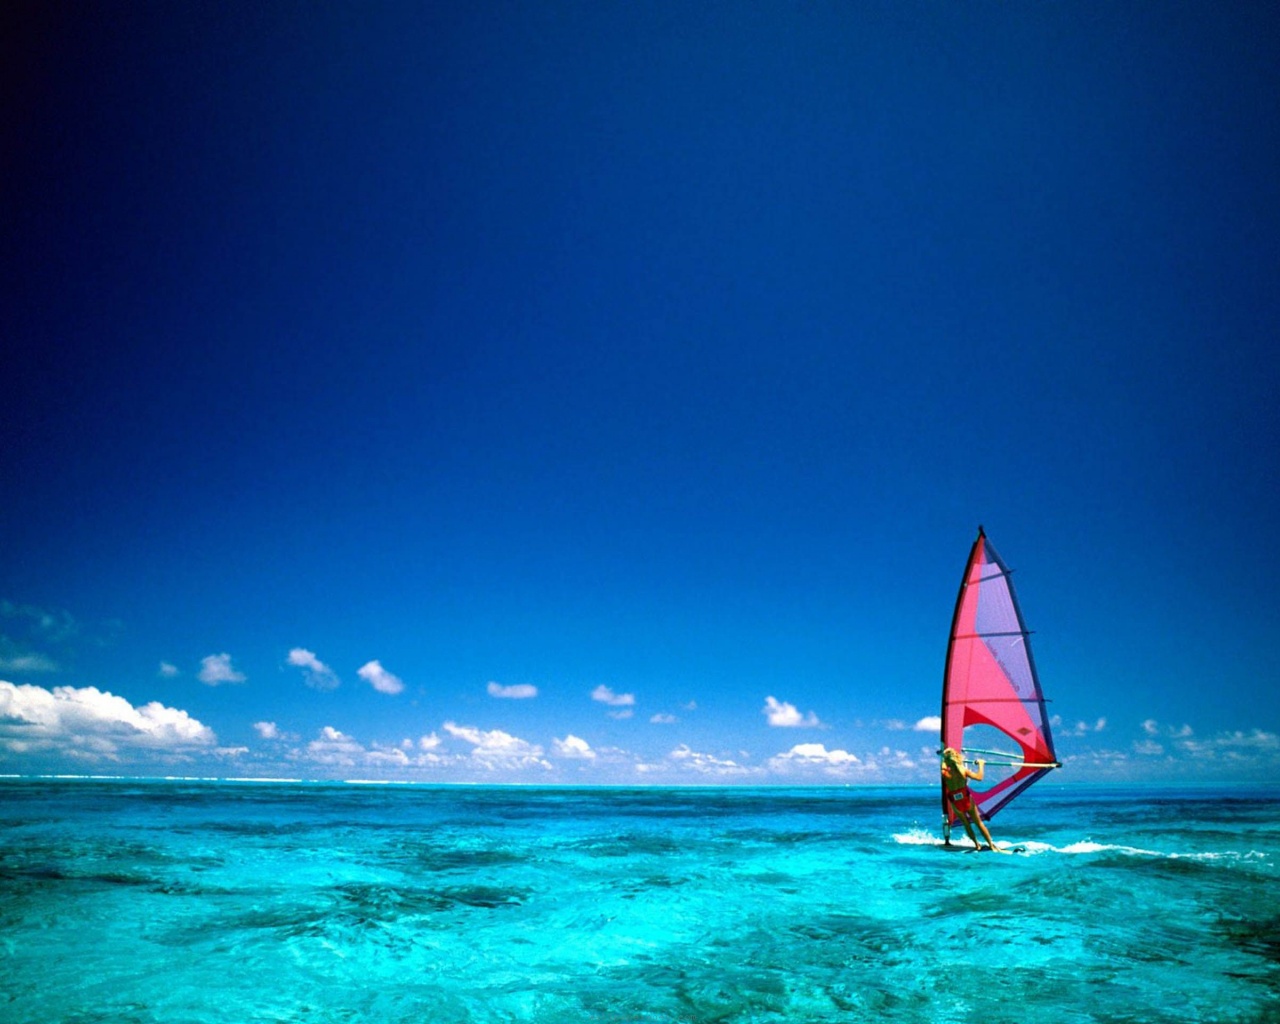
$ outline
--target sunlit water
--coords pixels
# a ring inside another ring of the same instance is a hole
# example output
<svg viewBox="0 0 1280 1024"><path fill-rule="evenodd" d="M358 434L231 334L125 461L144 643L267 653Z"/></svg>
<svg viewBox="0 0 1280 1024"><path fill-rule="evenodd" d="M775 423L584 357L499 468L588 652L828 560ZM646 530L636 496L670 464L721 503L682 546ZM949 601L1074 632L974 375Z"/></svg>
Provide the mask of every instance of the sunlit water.
<svg viewBox="0 0 1280 1024"><path fill-rule="evenodd" d="M1040 787L993 822L995 838L1026 849L1010 856L941 848L932 790L563 789L376 787L334 784L0 780L0 1021L7 1022L573 1022L985 1022L1280 1021L1280 802L1263 794L1169 793Z"/></svg>

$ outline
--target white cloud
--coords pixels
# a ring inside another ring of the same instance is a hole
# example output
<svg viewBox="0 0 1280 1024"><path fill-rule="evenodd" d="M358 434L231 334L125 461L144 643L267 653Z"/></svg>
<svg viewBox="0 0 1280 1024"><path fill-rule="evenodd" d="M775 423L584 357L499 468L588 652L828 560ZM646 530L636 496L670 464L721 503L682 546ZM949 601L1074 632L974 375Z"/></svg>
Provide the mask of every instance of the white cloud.
<svg viewBox="0 0 1280 1024"><path fill-rule="evenodd" d="M1231 759L1241 759L1249 755L1256 756L1280 752L1280 738L1275 734L1256 728L1247 732L1239 731L1224 732L1204 739L1193 739L1189 727L1185 727L1174 734L1174 742L1181 752L1194 757L1211 759L1221 756Z"/></svg>
<svg viewBox="0 0 1280 1024"><path fill-rule="evenodd" d="M12 753L49 752L86 760L120 760L123 754L142 752L164 755L182 755L215 747L215 732L185 712L154 701L135 707L125 699L93 687L57 687L52 690L0 681L0 745Z"/></svg>
<svg viewBox="0 0 1280 1024"><path fill-rule="evenodd" d="M683 769L697 772L704 775L725 776L741 776L751 774L757 774L758 770L740 764L732 760L720 758L710 754L694 751L687 744L682 744L670 752L667 758Z"/></svg>
<svg viewBox="0 0 1280 1024"><path fill-rule="evenodd" d="M306 749L306 759L316 764L337 767L352 767L364 762L366 753L364 747L353 738L330 726L326 726L321 729L319 738L310 742Z"/></svg>
<svg viewBox="0 0 1280 1024"><path fill-rule="evenodd" d="M914 731L923 732L940 733L942 725L941 716L927 716L918 720L913 727Z"/></svg>
<svg viewBox="0 0 1280 1024"><path fill-rule="evenodd" d="M1082 737L1094 733L1099 733L1105 730L1107 722L1106 717L1100 717L1093 724L1081 720L1068 730L1064 728L1057 734L1074 737ZM1063 725L1060 716L1054 716L1050 723L1056 731Z"/></svg>
<svg viewBox="0 0 1280 1024"><path fill-rule="evenodd" d="M417 764L418 760L410 757L409 753L403 746L397 745L389 746L375 742L370 749L365 751L364 757L367 764L383 769L390 768L408 768Z"/></svg>
<svg viewBox="0 0 1280 1024"><path fill-rule="evenodd" d="M665 774L671 769L672 765L670 761L656 762L651 762L637 761L633 766L635 773L642 777L653 776Z"/></svg>
<svg viewBox="0 0 1280 1024"><path fill-rule="evenodd" d="M1190 725L1163 726L1152 718L1140 723L1145 737L1133 744L1134 753L1148 757L1166 756L1169 760L1187 758L1194 759L1206 768L1215 765L1219 768L1231 767L1265 773L1280 765L1280 735L1261 729L1225 731L1199 738Z"/></svg>
<svg viewBox="0 0 1280 1024"><path fill-rule="evenodd" d="M1141 764L1130 757L1127 752L1111 749L1092 749L1065 756L1063 760L1064 766L1074 771L1085 771L1098 778L1107 778L1118 779L1132 774L1134 764ZM1145 751L1141 749L1148 741L1134 743L1134 751L1138 753L1150 753L1159 754L1164 750L1158 744L1154 744L1155 751Z"/></svg>
<svg viewBox="0 0 1280 1024"><path fill-rule="evenodd" d="M597 686L592 692L591 696L592 700L614 707L627 707L635 704L635 698L633 694L615 694L610 687L602 684Z"/></svg>
<svg viewBox="0 0 1280 1024"><path fill-rule="evenodd" d="M296 742L299 738L297 734L292 733L281 730L275 722L267 721L253 722L253 728L260 738L264 740L282 742Z"/></svg>
<svg viewBox="0 0 1280 1024"><path fill-rule="evenodd" d="M374 743L369 749L352 737L331 726L325 726L320 731L320 736L307 745L305 759L315 764L341 768L370 767L385 769L409 768L416 763L402 747Z"/></svg>
<svg viewBox="0 0 1280 1024"><path fill-rule="evenodd" d="M788 751L771 758L768 764L773 771L789 774L799 771L817 771L827 774L845 774L860 763L858 756L841 749L829 750L821 743L796 744Z"/></svg>
<svg viewBox="0 0 1280 1024"><path fill-rule="evenodd" d="M358 670L357 674L379 692L392 695L398 694L403 691L404 685L403 681L383 668L378 660L371 660Z"/></svg>
<svg viewBox="0 0 1280 1024"><path fill-rule="evenodd" d="M1217 739L1218 746L1244 747L1272 751L1280 749L1280 736L1274 733L1255 728L1247 733L1239 731L1222 734Z"/></svg>
<svg viewBox="0 0 1280 1024"><path fill-rule="evenodd" d="M569 733L564 739L554 739L553 745L557 754L562 757L570 759L594 760L597 756L586 741Z"/></svg>
<svg viewBox="0 0 1280 1024"><path fill-rule="evenodd" d="M672 724L678 721L677 717L671 714L665 713L659 713L652 715L649 721L654 724Z"/></svg>
<svg viewBox="0 0 1280 1024"><path fill-rule="evenodd" d="M917 762L905 751L886 747L881 747L876 756L879 760L871 766L879 769L888 768L900 771L911 771L917 768ZM936 762L931 754L927 754L931 769Z"/></svg>
<svg viewBox="0 0 1280 1024"><path fill-rule="evenodd" d="M794 705L776 700L773 696L768 696L762 713L766 715L769 725L777 727L817 727L821 724L815 713L811 711L802 715Z"/></svg>
<svg viewBox="0 0 1280 1024"><path fill-rule="evenodd" d="M0 671L9 672L17 674L42 673L51 673L59 671L58 663L42 654L36 653L24 653L0 658Z"/></svg>
<svg viewBox="0 0 1280 1024"><path fill-rule="evenodd" d="M795 745L787 754L780 756L819 762L835 766L839 766L858 763L859 759L853 754L841 749L827 750L824 744L817 743Z"/></svg>
<svg viewBox="0 0 1280 1024"><path fill-rule="evenodd" d="M523 740L501 730L484 731L472 726L460 726L452 722L446 722L443 726L445 732L472 745L471 758L487 769L536 767L551 768L550 764L544 759L542 747Z"/></svg>
<svg viewBox="0 0 1280 1024"><path fill-rule="evenodd" d="M372 770L374 777L393 776L415 768L437 769L459 760L434 753L441 741L434 734L420 738L415 747L414 741L405 738L398 744L384 744L376 741L367 746L352 736L332 726L325 726L319 732L318 736L303 748L290 750L288 758L333 770Z"/></svg>
<svg viewBox="0 0 1280 1024"><path fill-rule="evenodd" d="M340 684L340 680L331 668L319 660L313 652L302 648L294 648L289 651L287 659L289 665L304 669L304 680L308 686L321 691L329 691L337 688Z"/></svg>
<svg viewBox="0 0 1280 1024"><path fill-rule="evenodd" d="M215 655L209 655L202 659L202 666L198 677L201 682L211 686L215 686L226 683L236 684L246 682L246 675L234 669L230 655L226 653Z"/></svg>
<svg viewBox="0 0 1280 1024"><path fill-rule="evenodd" d="M492 681L487 684L487 692L493 697L503 699L529 699L534 698L539 694L536 686L529 684L523 684L503 685Z"/></svg>
<svg viewBox="0 0 1280 1024"><path fill-rule="evenodd" d="M1169 726L1162 726L1156 719L1147 719L1141 723L1142 730L1147 736L1186 740L1195 735L1192 727L1185 723L1179 727ZM1105 726L1106 719L1099 719L1099 726Z"/></svg>
<svg viewBox="0 0 1280 1024"><path fill-rule="evenodd" d="M158 675L164 678L175 678L181 674L177 666L167 662L163 661L159 664Z"/></svg>

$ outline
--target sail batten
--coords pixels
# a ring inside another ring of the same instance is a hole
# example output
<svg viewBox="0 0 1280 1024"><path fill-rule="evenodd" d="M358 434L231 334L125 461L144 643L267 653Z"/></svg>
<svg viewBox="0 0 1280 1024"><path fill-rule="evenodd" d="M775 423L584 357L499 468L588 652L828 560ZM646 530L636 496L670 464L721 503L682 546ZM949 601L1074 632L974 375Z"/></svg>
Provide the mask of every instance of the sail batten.
<svg viewBox="0 0 1280 1024"><path fill-rule="evenodd" d="M1058 764L1043 694L1032 657L1028 632L1010 580L1010 572L980 528L967 562L956 603L948 645L942 697L942 745L969 754L981 753L976 747L966 748L966 730L976 729L987 734L973 742L1001 742L1000 736L1017 745L1020 754L1001 754L1000 768L1014 770L972 786L974 798L984 817L989 818ZM944 827L955 819L943 792Z"/></svg>
<svg viewBox="0 0 1280 1024"><path fill-rule="evenodd" d="M963 701L947 702L949 704L966 704L968 705L990 703L1028 703L1027 699L1016 697L1010 697L1008 698L995 698L975 699L971 698ZM1049 699L1045 699L1044 703L1050 703Z"/></svg>

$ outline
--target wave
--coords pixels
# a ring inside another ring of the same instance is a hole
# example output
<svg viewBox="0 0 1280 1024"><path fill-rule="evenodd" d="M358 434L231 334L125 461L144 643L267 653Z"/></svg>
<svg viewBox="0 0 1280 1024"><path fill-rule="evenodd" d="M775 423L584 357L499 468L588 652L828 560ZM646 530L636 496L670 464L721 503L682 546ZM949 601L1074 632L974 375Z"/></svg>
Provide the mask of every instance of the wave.
<svg viewBox="0 0 1280 1024"><path fill-rule="evenodd" d="M1033 841L1015 843L996 841L996 847L1028 856L1048 854L1081 855L1119 854L1124 856L1171 860L1214 861L1267 860L1267 854L1259 851L1212 851L1190 852L1160 851L1120 844L1110 844L1084 840L1062 846ZM941 837L921 828L915 828L903 833L893 833L893 840L900 845L941 847L945 845ZM962 840L952 845L968 846L967 842Z"/></svg>

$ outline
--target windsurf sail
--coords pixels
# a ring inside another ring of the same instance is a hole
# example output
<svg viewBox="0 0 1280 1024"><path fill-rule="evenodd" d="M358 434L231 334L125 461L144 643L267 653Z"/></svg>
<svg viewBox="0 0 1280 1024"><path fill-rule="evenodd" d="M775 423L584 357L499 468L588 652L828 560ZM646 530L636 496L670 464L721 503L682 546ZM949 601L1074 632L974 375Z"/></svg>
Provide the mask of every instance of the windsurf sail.
<svg viewBox="0 0 1280 1024"><path fill-rule="evenodd" d="M970 762L982 757L987 763L984 781L971 783L972 797L986 820L1058 765L1043 694L1030 649L1029 638L1010 577L1010 571L979 527L964 573L953 616L944 676L941 722L941 746L955 748ZM956 818L942 788L944 835L949 839L950 827Z"/></svg>

